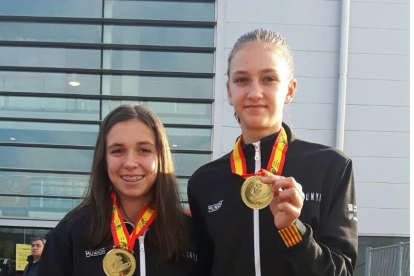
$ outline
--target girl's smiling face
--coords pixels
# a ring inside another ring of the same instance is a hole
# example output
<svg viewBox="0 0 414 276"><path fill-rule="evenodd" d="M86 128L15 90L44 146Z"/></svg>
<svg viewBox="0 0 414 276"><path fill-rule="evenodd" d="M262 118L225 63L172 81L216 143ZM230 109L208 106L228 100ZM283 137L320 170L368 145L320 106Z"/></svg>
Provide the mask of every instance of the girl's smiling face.
<svg viewBox="0 0 414 276"><path fill-rule="evenodd" d="M106 138L106 159L108 175L121 201L127 199L138 199L147 202L151 201L151 189L156 180L158 168L158 156L155 135L150 128L138 119L130 120L116 123L109 131Z"/></svg>
<svg viewBox="0 0 414 276"><path fill-rule="evenodd" d="M238 117L239 117L244 139L247 144L257 140L248 141L250 136L253 139L259 139L276 132L281 128L284 105L290 103L293 98L296 87L296 80L290 78L291 71L283 54L277 47L269 43L261 42L248 42L235 52L229 65L229 80L227 84L227 91L229 104L233 106Z"/></svg>

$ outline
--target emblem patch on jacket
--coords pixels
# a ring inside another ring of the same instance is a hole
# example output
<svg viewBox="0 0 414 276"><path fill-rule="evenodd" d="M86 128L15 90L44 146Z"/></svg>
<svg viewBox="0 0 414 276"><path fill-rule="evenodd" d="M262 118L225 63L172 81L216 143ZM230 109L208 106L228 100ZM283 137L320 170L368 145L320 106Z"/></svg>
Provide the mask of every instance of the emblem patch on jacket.
<svg viewBox="0 0 414 276"><path fill-rule="evenodd" d="M105 248L99 248L101 249L93 250L87 250L85 251L86 257L86 258L100 256L100 255L104 255L106 252Z"/></svg>
<svg viewBox="0 0 414 276"><path fill-rule="evenodd" d="M212 205L208 205L208 212L211 213L216 211L222 207L223 200L222 200L217 203Z"/></svg>

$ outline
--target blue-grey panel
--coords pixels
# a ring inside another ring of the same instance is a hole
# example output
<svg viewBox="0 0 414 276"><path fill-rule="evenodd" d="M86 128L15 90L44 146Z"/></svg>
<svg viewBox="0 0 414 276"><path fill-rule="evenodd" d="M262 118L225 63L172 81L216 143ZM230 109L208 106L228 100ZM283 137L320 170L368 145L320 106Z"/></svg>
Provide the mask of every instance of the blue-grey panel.
<svg viewBox="0 0 414 276"><path fill-rule="evenodd" d="M353 2L351 5L350 27L374 28L395 29L401 29L405 30L409 29L409 4L379 3Z"/></svg>
<svg viewBox="0 0 414 276"><path fill-rule="evenodd" d="M364 131L346 131L344 139L344 150L350 155L354 157L388 157L409 158L410 156L409 148L410 144L410 134L405 132L388 132L380 131L382 132Z"/></svg>
<svg viewBox="0 0 414 276"><path fill-rule="evenodd" d="M410 53L409 41L410 37L409 36L410 30L385 29L363 28L350 28L349 36L349 53L387 54L404 55L409 55Z"/></svg>
<svg viewBox="0 0 414 276"><path fill-rule="evenodd" d="M403 132L409 132L409 118L410 112L409 107L401 107L379 106L347 105L346 110L346 115L345 130L372 131L380 131Z"/></svg>
<svg viewBox="0 0 414 276"><path fill-rule="evenodd" d="M355 170L355 175L357 182L364 183L366 182L371 183L375 182L382 183L391 183L410 184L410 178L409 176L410 172L409 168L410 162L409 158L389 158L367 157L352 157L353 161Z"/></svg>
<svg viewBox="0 0 414 276"><path fill-rule="evenodd" d="M347 104L362 105L373 105L396 106L404 106L408 107L410 104L410 81L398 81L376 80L369 80L349 79L347 85Z"/></svg>
<svg viewBox="0 0 414 276"><path fill-rule="evenodd" d="M349 79L360 79L383 80L410 80L409 71L409 56L388 55L360 54L349 54L348 75Z"/></svg>

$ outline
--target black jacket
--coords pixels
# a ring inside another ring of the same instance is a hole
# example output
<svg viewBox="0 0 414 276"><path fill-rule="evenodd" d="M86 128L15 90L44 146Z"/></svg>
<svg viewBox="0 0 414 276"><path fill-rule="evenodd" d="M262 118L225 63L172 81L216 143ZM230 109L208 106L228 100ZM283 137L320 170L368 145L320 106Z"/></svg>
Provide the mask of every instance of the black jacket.
<svg viewBox="0 0 414 276"><path fill-rule="evenodd" d="M34 262L34 257L31 255L29 255L27 259L28 263L23 273L23 276L35 276L40 275L42 274L38 274L38 270L40 261L35 263Z"/></svg>
<svg viewBox="0 0 414 276"><path fill-rule="evenodd" d="M289 128L284 124L288 137L288 150L282 175L294 177L296 181L302 185L306 197L300 217L295 223L303 236L303 241L288 249L274 225L273 216L269 207L259 211L260 227L260 259L261 275L265 276L276 275L280 276L291 275L301 276L310 275L353 275L357 254L357 226L355 188L353 177L352 161L340 151L329 147L296 139ZM188 191L189 202L195 224L199 265L198 275L255 275L253 231L253 210L248 208L241 199L241 187L244 181L242 177L231 173L230 153L198 169L189 180ZM276 133L261 140L261 168L266 168L276 136ZM251 145L241 145L246 159L248 173L254 173L255 167L255 148Z"/></svg>
<svg viewBox="0 0 414 276"><path fill-rule="evenodd" d="M97 276L105 276L103 269L103 260L106 253L112 248L103 248L96 250L89 250L86 244L85 235L91 220L91 215L90 208L85 208L81 213L80 217L75 220L68 230L68 218L64 218L49 234L42 256L42 261L39 270L39 275L46 276L53 276L57 275L62 276L88 276L92 275ZM189 276L195 275L196 261L197 257L191 245L187 252L177 260L160 263L158 249L144 242L145 244L146 271L146 275L151 276ZM136 269L133 275L140 276L140 252L139 243L137 239L134 248L134 254L136 261ZM146 241L153 233L150 227L146 235ZM191 223L190 218L186 216L187 227L191 227Z"/></svg>

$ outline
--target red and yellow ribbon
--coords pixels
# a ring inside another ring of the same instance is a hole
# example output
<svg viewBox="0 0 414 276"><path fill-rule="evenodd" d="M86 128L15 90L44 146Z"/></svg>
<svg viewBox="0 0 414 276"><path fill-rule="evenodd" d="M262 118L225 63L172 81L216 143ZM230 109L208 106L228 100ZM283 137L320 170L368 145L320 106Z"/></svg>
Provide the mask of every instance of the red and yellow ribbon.
<svg viewBox="0 0 414 276"><path fill-rule="evenodd" d="M286 130L282 127L275 142L273 146L272 152L266 170L272 173L277 175L281 175L285 161L285 157L288 147ZM247 174L246 161L241 147L242 139L241 135L236 142L234 147L230 158L232 173L239 175L246 179L247 178L256 174ZM258 173L264 172L261 169Z"/></svg>
<svg viewBox="0 0 414 276"><path fill-rule="evenodd" d="M149 204L145 206L139 215L136 224L135 228L132 234L133 235L129 235L123 219L121 214L116 203L116 196L114 192L112 192L111 196L113 203L113 208L111 224L112 237L113 237L115 248L120 248L132 252L134 247L135 242L138 237L142 235L151 224L156 216L156 212L149 207Z"/></svg>

